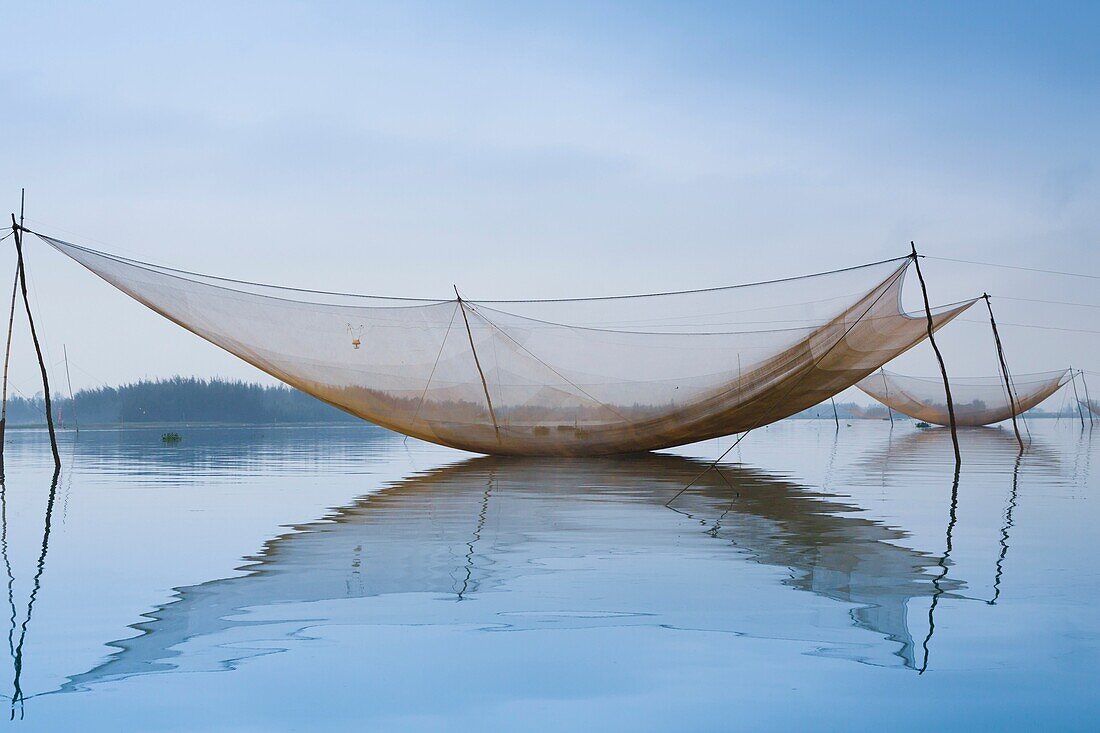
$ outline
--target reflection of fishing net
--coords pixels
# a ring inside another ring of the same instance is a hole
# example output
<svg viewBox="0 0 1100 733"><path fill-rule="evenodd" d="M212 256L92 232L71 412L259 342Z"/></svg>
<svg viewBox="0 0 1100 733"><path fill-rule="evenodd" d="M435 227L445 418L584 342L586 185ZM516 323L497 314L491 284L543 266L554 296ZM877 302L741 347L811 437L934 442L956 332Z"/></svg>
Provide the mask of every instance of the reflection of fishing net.
<svg viewBox="0 0 1100 733"><path fill-rule="evenodd" d="M414 437L483 453L573 455L651 450L743 431L792 415L843 390L926 337L926 317L911 317L901 311L900 296L909 258L794 279L697 291L611 298L522 301L400 299L302 291L221 279L158 267L43 237L48 243L157 312L285 382L356 415ZM969 306L970 302L935 313L937 328Z"/></svg>
<svg viewBox="0 0 1100 733"><path fill-rule="evenodd" d="M483 591L541 588L539 578L558 585L563 571L544 562L547 553L559 554L559 543L594 533L613 545L618 556L651 551L661 532L695 532L712 550L690 555L705 558L709 573L721 572L722 561L751 561L783 569L770 577L784 587L838 601L832 612L841 624L872 633L856 645L846 629L822 624L818 614L795 615L812 626L819 642L834 654L885 665L916 666L912 627L923 630L925 614L911 612L938 591L957 591L963 583L951 577L933 580L936 557L907 547L905 531L872 520L842 498L737 464L701 475L707 465L668 454L572 460L485 457L419 473L327 513L325 519L269 540L242 574L181 588L167 602L147 613L138 635L112 644L118 650L88 672L70 678L65 689L78 689L110 679L170 670L181 664L180 646L187 642L189 671L221 658L215 652L244 656L268 652L269 645L226 644L236 630L266 624L263 639L272 640L282 616L250 610L397 594L476 598ZM709 588L693 582L675 593L654 594L646 603L647 615L606 614L618 593L652 570L638 564L634 573L616 572L598 582L584 564L564 571L573 583L600 582L602 597L581 593L584 614L554 611L508 615L510 630L544 628L550 615L557 630L575 625L675 622L686 614L698 622L696 603L714 598ZM670 494L695 479L694 489L683 496L683 509L695 519L690 524L670 519L664 505ZM741 632L770 631L756 601L736 626ZM423 605L401 605L402 622L412 624L430 622ZM767 593L777 609L791 602L787 596ZM606 535L608 526L648 529ZM675 573L690 565L691 559L664 570ZM709 604L727 616L731 607Z"/></svg>
<svg viewBox="0 0 1100 733"><path fill-rule="evenodd" d="M1011 401L1002 379L997 377L961 378L951 377L950 382L957 425L969 426L987 425L1005 420L1034 407L1052 395L1070 379L1070 369L1014 376L1012 380L1015 399ZM941 425L948 425L950 421L942 379L904 376L881 370L860 381L857 386L866 393L891 408L913 418Z"/></svg>

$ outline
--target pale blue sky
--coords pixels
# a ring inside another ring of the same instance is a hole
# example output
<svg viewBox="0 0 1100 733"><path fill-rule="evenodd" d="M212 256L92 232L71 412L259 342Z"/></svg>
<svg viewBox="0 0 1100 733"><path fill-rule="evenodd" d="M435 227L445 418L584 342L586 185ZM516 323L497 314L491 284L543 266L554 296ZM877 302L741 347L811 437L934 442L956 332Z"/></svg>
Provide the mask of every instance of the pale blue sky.
<svg viewBox="0 0 1100 733"><path fill-rule="evenodd" d="M393 4L251 3L247 4L47 3L4 8L0 200L16 208L20 185L28 188L28 226L102 248L201 271L311 287L407 295L446 296L455 282L471 297L598 294L714 285L821 270L905 253L911 238L928 254L1100 273L1100 43L1100 12L1094 4L703 3ZM75 387L176 373L259 378L254 370L160 319L37 243L27 253L52 362L68 344ZM1094 282L927 263L934 300L947 301L986 291L1099 304ZM1004 339L1017 372L1076 365L1100 371L1098 336L1007 327ZM997 373L985 329L962 323L944 342L958 372ZM1100 310L1003 303L1003 320L1100 330ZM13 379L22 391L36 391L34 362L22 340ZM933 362L919 352L900 366L928 374Z"/></svg>

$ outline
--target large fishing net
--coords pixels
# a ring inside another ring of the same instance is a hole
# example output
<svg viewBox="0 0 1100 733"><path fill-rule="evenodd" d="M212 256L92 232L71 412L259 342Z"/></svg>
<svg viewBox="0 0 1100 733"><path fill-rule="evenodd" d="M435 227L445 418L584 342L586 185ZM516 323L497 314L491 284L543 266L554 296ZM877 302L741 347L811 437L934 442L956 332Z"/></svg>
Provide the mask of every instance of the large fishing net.
<svg viewBox="0 0 1100 733"><path fill-rule="evenodd" d="M909 257L800 278L702 290L609 298L500 301L462 298L417 300L298 290L200 275L128 259L42 236L45 241L151 309L279 379L366 420L420 439L481 453L525 455L590 455L652 450L749 430L797 413L849 387L928 336L925 314L907 315L900 304ZM937 329L970 305L970 301L933 311Z"/></svg>
<svg viewBox="0 0 1100 733"><path fill-rule="evenodd" d="M1008 419L1040 404L1071 379L1070 369L1056 371L1011 376L1013 391L1011 398L1002 377L950 378L950 384L956 424L966 426L988 425ZM880 370L858 382L857 386L866 393L894 410L919 420L941 425L950 424L944 385L940 377L930 378L906 376Z"/></svg>

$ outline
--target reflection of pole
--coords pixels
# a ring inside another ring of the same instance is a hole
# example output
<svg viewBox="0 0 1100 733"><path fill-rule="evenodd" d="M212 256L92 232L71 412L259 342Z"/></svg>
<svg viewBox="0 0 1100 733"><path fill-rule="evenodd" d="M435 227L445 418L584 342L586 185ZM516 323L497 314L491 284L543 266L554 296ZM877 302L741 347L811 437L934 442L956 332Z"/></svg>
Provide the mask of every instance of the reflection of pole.
<svg viewBox="0 0 1100 733"><path fill-rule="evenodd" d="M21 626L18 642L16 643L13 661L14 672L11 719L15 718L15 705L19 703L22 719L24 696L21 686L21 679L23 663L23 649L36 598L41 588L41 581L44 570L51 530L52 517L55 501L60 469L59 464L54 471L46 509L42 544L30 595L28 600L27 611Z"/></svg>
<svg viewBox="0 0 1100 733"><path fill-rule="evenodd" d="M1009 531L1013 526L1013 511L1016 507L1018 494L1018 481L1020 464L1022 457L1022 453L1017 455L1014 465L1012 487L1009 500L1005 514L1005 521L1001 531L1001 551L995 565L996 569L993 585L994 593L988 605L995 605L1001 593L1000 585L1003 573L1004 563L1009 547Z"/></svg>
<svg viewBox="0 0 1100 733"><path fill-rule="evenodd" d="M1000 366L1005 384L1005 388L1009 398L1013 426L1020 450L1024 451L1024 446L1017 423L1017 402L1004 355L1002 344L992 310L990 296L984 292L983 297L986 302L996 346Z"/></svg>
<svg viewBox="0 0 1100 733"><path fill-rule="evenodd" d="M938 360L944 384L947 404L950 421L950 428L957 467L961 463L961 454L958 440L954 407L947 372L943 358L934 338L934 323L931 311L926 285L920 268L918 255L914 242L911 242L912 250L912 256L916 271L922 291L927 317L927 334L932 347Z"/></svg>
<svg viewBox="0 0 1100 733"><path fill-rule="evenodd" d="M6 486L3 476L0 474L0 548L7 575L7 593L10 616L8 635L9 654L14 661L15 654L14 637L17 614L14 597L14 585L15 581L8 549L7 529L8 531Z"/></svg>
<svg viewBox="0 0 1100 733"><path fill-rule="evenodd" d="M468 591L471 584L475 546L480 541L483 528L486 520L488 506L493 486L494 478L492 470L490 469L483 495L476 525L471 539L467 544L465 575L461 588L457 594L456 600L460 601L465 600L464 596ZM476 582L473 590L477 589Z"/></svg>
<svg viewBox="0 0 1100 733"><path fill-rule="evenodd" d="M957 519L958 493L961 464L956 463L951 493L951 497L946 535L945 551L938 563L941 571L937 577L933 578L932 583L934 588L928 614L928 632L923 643L923 663L918 671L921 675L926 671L929 664L930 644L934 631L934 613L940 597L944 592L941 583L947 575L949 566L949 558L953 548L953 532Z"/></svg>

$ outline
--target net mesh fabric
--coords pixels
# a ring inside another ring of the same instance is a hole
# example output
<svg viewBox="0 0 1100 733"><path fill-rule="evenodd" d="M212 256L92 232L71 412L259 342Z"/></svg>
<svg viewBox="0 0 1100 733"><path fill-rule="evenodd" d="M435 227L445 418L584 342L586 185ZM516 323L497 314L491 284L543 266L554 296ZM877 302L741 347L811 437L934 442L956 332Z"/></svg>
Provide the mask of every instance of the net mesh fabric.
<svg viewBox="0 0 1100 733"><path fill-rule="evenodd" d="M1012 376L1014 399L1010 399L1002 377L950 378L956 425L969 426L987 425L1009 419L1039 404L1052 395L1070 379L1070 369L1056 371ZM857 386L867 394L896 411L918 420L941 425L950 425L943 379L906 376L881 370L860 381Z"/></svg>
<svg viewBox="0 0 1100 733"><path fill-rule="evenodd" d="M899 297L910 260L906 258L809 277L707 290L610 298L498 301L474 299L422 300L300 291L210 277L141 263L40 235L48 243L158 313L281 380L366 420L420 439L481 453L513 455L591 455L653 450L744 431L790 416L847 388L926 337L926 317L904 314ZM934 312L937 329L971 305L970 301Z"/></svg>

